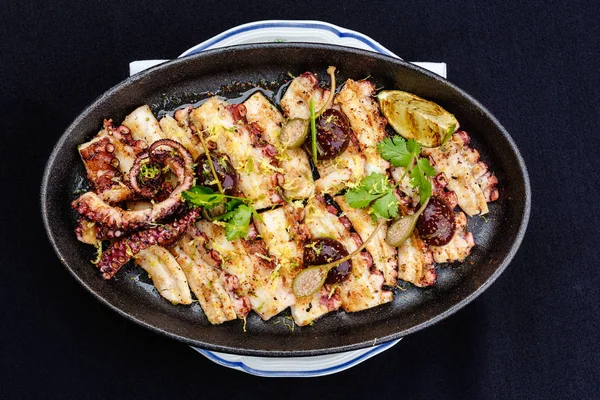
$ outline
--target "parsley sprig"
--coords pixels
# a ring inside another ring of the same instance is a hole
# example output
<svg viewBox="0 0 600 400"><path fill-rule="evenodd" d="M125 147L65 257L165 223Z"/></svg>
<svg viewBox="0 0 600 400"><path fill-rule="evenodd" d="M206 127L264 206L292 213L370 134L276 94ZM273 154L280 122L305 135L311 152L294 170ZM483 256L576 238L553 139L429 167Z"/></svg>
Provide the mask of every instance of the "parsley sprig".
<svg viewBox="0 0 600 400"><path fill-rule="evenodd" d="M435 176L435 171L428 159L419 157L421 150L421 145L412 139L407 141L400 136L394 136L381 141L377 146L378 150L382 157L390 162L392 166L406 168L405 174L409 173L411 186L419 189L420 203L423 204L432 194L432 184L428 177ZM404 174L400 180L404 179Z"/></svg>
<svg viewBox="0 0 600 400"><path fill-rule="evenodd" d="M214 218L216 220L225 222L225 231L227 240L232 241L240 238L244 238L247 236L251 219L253 215L260 219L261 217L253 207L248 204L250 200L243 198L232 196L214 192L211 188L202 186L194 186L188 190L182 193L182 197L189 203L197 207L202 207L209 210L221 204L225 205L226 212Z"/></svg>

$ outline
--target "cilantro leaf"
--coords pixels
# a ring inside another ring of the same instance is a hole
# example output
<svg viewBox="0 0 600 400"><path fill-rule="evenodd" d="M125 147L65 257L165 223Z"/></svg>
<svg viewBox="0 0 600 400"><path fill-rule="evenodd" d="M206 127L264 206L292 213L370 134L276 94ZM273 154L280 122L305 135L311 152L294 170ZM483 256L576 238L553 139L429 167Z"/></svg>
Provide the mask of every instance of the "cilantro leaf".
<svg viewBox="0 0 600 400"><path fill-rule="evenodd" d="M365 190L361 189L360 190L355 188L346 192L345 197L346 201L351 207L356 208L365 208L369 206L371 202L377 199L381 195L377 194L372 194Z"/></svg>
<svg viewBox="0 0 600 400"><path fill-rule="evenodd" d="M386 175L382 173L377 173L373 172L361 181L360 187L362 187L370 193L373 194L378 194L382 195L392 188Z"/></svg>
<svg viewBox="0 0 600 400"><path fill-rule="evenodd" d="M227 212L226 212L213 218L214 220L219 221L228 221L234 216L235 212L236 211L229 211Z"/></svg>
<svg viewBox="0 0 600 400"><path fill-rule="evenodd" d="M423 178L421 185L419 186L420 204L424 204L424 202L432 196L432 185L428 178Z"/></svg>
<svg viewBox="0 0 600 400"><path fill-rule="evenodd" d="M234 198L234 199L229 200L226 205L226 207L228 211L232 211L239 206L245 203L244 202L244 201L238 198Z"/></svg>
<svg viewBox="0 0 600 400"><path fill-rule="evenodd" d="M397 217L398 213L398 208L399 204L398 200L394 194L392 190L389 190L385 195L374 202L372 208L376 216L388 219Z"/></svg>
<svg viewBox="0 0 600 400"><path fill-rule="evenodd" d="M426 175L432 176L435 172L426 159L420 159L414 167L410 172L410 186L420 189L419 190L420 203L423 204L432 194L432 185L430 181ZM425 174L422 169L421 166L423 166L425 170ZM421 160L425 160L424 162L420 162Z"/></svg>
<svg viewBox="0 0 600 400"><path fill-rule="evenodd" d="M434 169L426 158L420 158L421 149L421 145L413 139L407 141L399 136L393 136L378 143L377 147L379 152L382 157L390 162L393 167L405 167L410 177L410 185L415 188L419 188L420 200L422 204L432 193L432 185L427 177L436 175ZM456 127L451 127L452 133Z"/></svg>
<svg viewBox="0 0 600 400"><path fill-rule="evenodd" d="M212 208L224 201L225 196L219 193L215 193L212 189L208 187L198 186L192 186L189 190L182 192L183 199L187 201L193 205L199 207Z"/></svg>
<svg viewBox="0 0 600 400"><path fill-rule="evenodd" d="M260 221L261 217L252 206L246 204L249 200L247 199L216 193L209 187L198 186L194 186L188 190L182 193L182 197L191 204L197 207L203 207L206 209L210 209L220 204L225 204L225 212L213 218L218 221L225 221L225 228L226 238L231 241L236 239L245 237L248 233L249 225L252 215Z"/></svg>
<svg viewBox="0 0 600 400"><path fill-rule="evenodd" d="M377 148L382 158L389 161L393 167L397 167L401 166L404 167L408 167L412 160L413 156L407 147L407 143L401 136L393 136L395 137L388 138L378 143Z"/></svg>
<svg viewBox="0 0 600 400"><path fill-rule="evenodd" d="M426 158L421 158L417 160L417 164L420 169L428 176L435 176L436 173L434 168L431 165L428 159Z"/></svg>
<svg viewBox="0 0 600 400"><path fill-rule="evenodd" d="M345 199L352 208L365 208L371 205L374 217L380 217L388 219L398 216L398 201L394 194L395 187L391 185L386 175L381 173L373 173L362 179L358 186L347 191L345 195Z"/></svg>
<svg viewBox="0 0 600 400"><path fill-rule="evenodd" d="M345 198L349 205L354 208L366 208L375 200L384 195L390 188L390 186L386 175L379 173L372 173L365 178L364 177L359 185L347 191L345 195Z"/></svg>
<svg viewBox="0 0 600 400"><path fill-rule="evenodd" d="M408 151L415 157L419 155L421 151L421 145L413 139L411 139L407 142L406 146Z"/></svg>
<svg viewBox="0 0 600 400"><path fill-rule="evenodd" d="M252 208L244 204L240 204L233 212L225 226L225 231L227 240L232 241L236 239L243 238L248 234L249 224L253 213Z"/></svg>
<svg viewBox="0 0 600 400"><path fill-rule="evenodd" d="M365 190L352 189L346 192L345 197L346 201L351 207L356 208L365 208L369 206L371 202L375 200L380 197L380 194L372 194Z"/></svg>
<svg viewBox="0 0 600 400"><path fill-rule="evenodd" d="M382 173L373 172L366 177L365 176L361 182L361 186L365 186L372 190L382 190L377 188L382 188L389 184L386 175Z"/></svg>
<svg viewBox="0 0 600 400"><path fill-rule="evenodd" d="M420 172L417 168L413 168L410 172L409 174L410 178L409 184L414 188L418 188L421 182L421 176Z"/></svg>

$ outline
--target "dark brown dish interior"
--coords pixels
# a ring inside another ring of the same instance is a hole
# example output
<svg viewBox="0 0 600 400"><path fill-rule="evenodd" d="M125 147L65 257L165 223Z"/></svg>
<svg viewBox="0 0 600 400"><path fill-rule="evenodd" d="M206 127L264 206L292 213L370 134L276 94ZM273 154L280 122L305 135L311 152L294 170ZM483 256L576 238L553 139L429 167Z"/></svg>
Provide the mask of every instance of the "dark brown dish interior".
<svg viewBox="0 0 600 400"><path fill-rule="evenodd" d="M108 91L82 112L59 140L48 162L42 184L41 197L42 213L49 237L60 259L78 281L99 299L124 316L151 329L187 343L212 350L241 354L275 356L306 356L350 350L382 343L415 332L448 316L472 300L491 284L510 262L522 240L529 216L530 190L525 166L512 139L494 117L474 99L442 78L399 60L369 52L336 46L304 44L263 44L232 47L203 53L167 63L132 77ZM438 282L434 287L422 290L405 283L406 290L396 289L395 300L391 303L355 314L335 312L320 319L312 326L291 329L290 323L273 323L286 315L264 322L255 314L249 315L246 333L241 320L211 327L197 303L190 306L174 306L160 297L142 271L134 267L127 267L112 281L106 282L89 261L93 256L93 248L78 242L73 233L75 219L69 204L86 178L76 148L100 130L103 118L112 118L118 123L133 109L147 102L158 115L184 104L195 103L226 84L245 82L277 86L288 72L295 75L310 70L323 75L328 65L335 65L340 73L339 80L372 76L378 86L405 90L434 101L455 114L464 129L471 134L472 143L499 179L500 200L490 204L490 213L486 219L475 217L468 222L478 244L467 261L458 265L438 267Z"/></svg>

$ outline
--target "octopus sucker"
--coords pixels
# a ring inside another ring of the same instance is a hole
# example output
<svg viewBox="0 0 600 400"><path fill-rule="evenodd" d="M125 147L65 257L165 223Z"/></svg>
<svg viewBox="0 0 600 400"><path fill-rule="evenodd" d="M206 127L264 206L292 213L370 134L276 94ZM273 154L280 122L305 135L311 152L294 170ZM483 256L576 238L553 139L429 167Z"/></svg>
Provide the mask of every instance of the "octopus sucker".
<svg viewBox="0 0 600 400"><path fill-rule="evenodd" d="M103 252L97 266L102 273L104 279L111 279L119 270L124 265L134 256L143 250L153 245L168 246L177 241L185 232L189 225L195 221L199 215L199 209L192 209L176 220L170 223L157 227L136 232L129 236L119 240L111 244L108 249Z"/></svg>
<svg viewBox="0 0 600 400"><path fill-rule="evenodd" d="M104 120L103 129L91 140L79 146L78 150L85 167L87 176L94 190L104 200L112 204L131 199L134 195L129 185L127 174L136 157L142 150L137 146L129 133L129 129L124 126L114 127L112 120Z"/></svg>
<svg viewBox="0 0 600 400"><path fill-rule="evenodd" d="M182 164L171 157L167 157L169 168L177 175L178 184L164 201L153 204L151 208L136 210L125 210L119 207L110 205L94 192L86 192L72 203L72 207L80 214L90 220L101 224L109 228L117 230L133 230L147 226L173 214L178 210L182 202L181 193L192 187L194 178L193 160L189 152L180 144L172 140L162 139L152 144L147 153L142 153L136 160L132 169L136 168L138 160L146 158L148 154L161 147L172 148L181 158ZM138 186L135 174L129 173L132 178L132 186Z"/></svg>

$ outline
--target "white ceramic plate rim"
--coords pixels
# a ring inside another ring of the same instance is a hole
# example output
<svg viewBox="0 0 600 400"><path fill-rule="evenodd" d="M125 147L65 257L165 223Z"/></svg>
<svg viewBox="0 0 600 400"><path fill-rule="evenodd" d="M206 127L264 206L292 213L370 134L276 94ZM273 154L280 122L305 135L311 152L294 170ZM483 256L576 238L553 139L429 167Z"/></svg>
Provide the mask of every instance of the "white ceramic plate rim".
<svg viewBox="0 0 600 400"><path fill-rule="evenodd" d="M240 44L260 43L277 41L290 42L298 42L327 43L350 46L400 58L389 50L374 40L361 33L334 25L326 22L310 20L266 20L253 22L237 26L221 33L183 52L180 57L195 54L204 50Z"/></svg>
<svg viewBox="0 0 600 400"><path fill-rule="evenodd" d="M314 377L327 375L343 371L356 365L392 347L401 340L401 339L369 348L335 354L305 357L259 357L235 355L210 351L195 347L191 347L210 360L220 365L258 376L267 377Z"/></svg>

